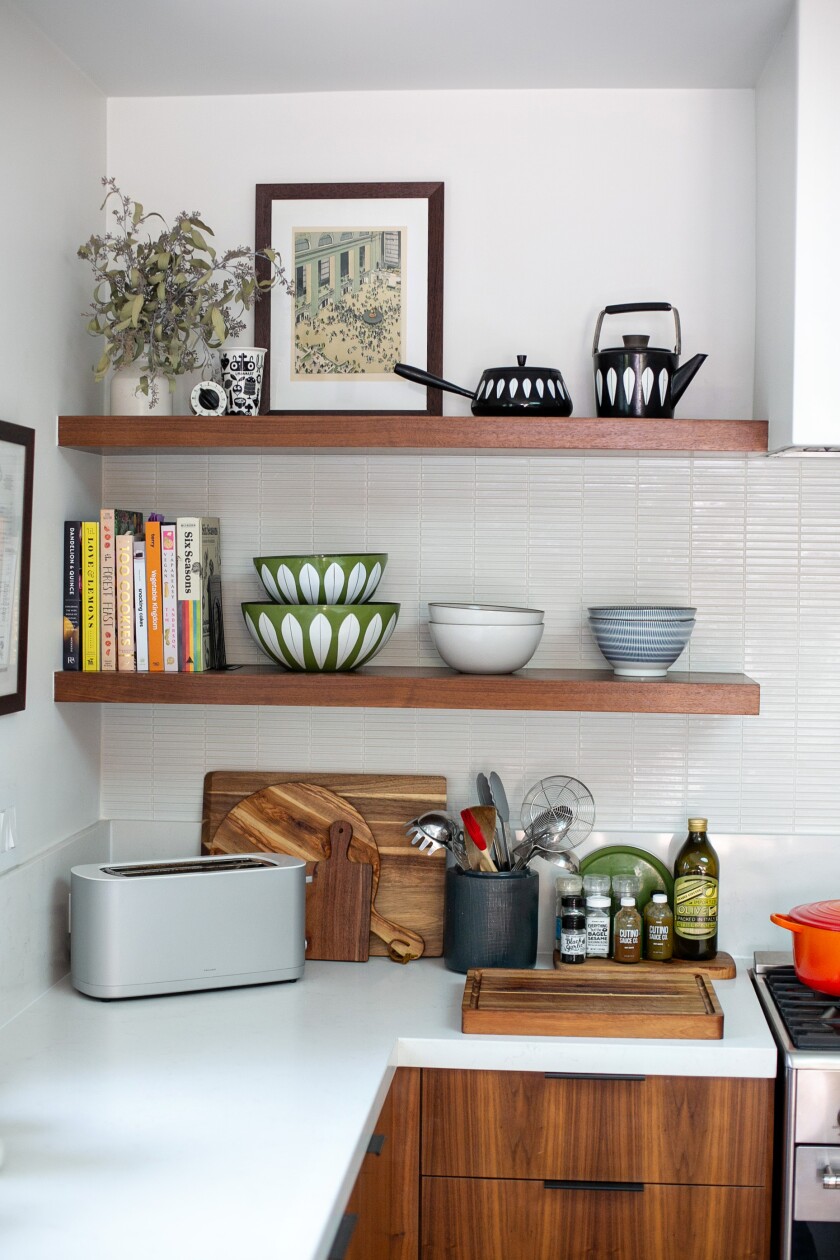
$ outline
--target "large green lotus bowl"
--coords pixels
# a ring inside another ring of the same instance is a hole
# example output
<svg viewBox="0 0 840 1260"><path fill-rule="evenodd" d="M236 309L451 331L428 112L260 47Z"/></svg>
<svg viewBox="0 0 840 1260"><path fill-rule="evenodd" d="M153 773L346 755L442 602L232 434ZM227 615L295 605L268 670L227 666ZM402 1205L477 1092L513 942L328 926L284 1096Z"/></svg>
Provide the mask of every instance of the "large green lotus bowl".
<svg viewBox="0 0 840 1260"><path fill-rule="evenodd" d="M271 599L280 604L293 605L354 605L365 604L373 597L389 558L386 553L324 554L255 557L253 562L262 583Z"/></svg>
<svg viewBox="0 0 840 1260"><path fill-rule="evenodd" d="M272 661L294 671L305 672L331 672L352 670L371 660L390 638L397 623L400 605L393 603L357 606L305 605L284 605L263 602L247 603L241 605L246 625L254 641Z"/></svg>

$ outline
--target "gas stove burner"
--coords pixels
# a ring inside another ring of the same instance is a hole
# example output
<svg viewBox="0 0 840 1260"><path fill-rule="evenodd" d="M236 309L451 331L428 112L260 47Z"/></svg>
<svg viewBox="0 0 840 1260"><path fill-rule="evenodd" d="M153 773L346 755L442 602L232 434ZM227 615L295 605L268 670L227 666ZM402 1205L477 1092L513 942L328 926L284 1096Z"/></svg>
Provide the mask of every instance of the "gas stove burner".
<svg viewBox="0 0 840 1260"><path fill-rule="evenodd" d="M772 968L764 974L765 981L793 1044L797 1049L826 1050L840 1051L840 1010L835 997L811 989L798 980L792 966Z"/></svg>

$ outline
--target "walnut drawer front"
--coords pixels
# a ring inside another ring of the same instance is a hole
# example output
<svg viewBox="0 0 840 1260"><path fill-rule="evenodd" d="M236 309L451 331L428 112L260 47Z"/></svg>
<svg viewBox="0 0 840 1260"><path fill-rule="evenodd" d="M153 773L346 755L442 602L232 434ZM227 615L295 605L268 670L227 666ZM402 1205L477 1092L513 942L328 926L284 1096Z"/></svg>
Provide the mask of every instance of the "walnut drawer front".
<svg viewBox="0 0 840 1260"><path fill-rule="evenodd" d="M761 1189L745 1187L649 1185L619 1188L550 1186L537 1181L492 1180L424 1177L422 1188L422 1223L421 1260L578 1260L675 1260L767 1260L766 1195Z"/></svg>
<svg viewBox="0 0 840 1260"><path fill-rule="evenodd" d="M773 1081L760 1079L669 1077L617 1077L426 1069L422 1081L422 1172L428 1176L559 1179L745 1186L764 1186L768 1183L772 1139Z"/></svg>

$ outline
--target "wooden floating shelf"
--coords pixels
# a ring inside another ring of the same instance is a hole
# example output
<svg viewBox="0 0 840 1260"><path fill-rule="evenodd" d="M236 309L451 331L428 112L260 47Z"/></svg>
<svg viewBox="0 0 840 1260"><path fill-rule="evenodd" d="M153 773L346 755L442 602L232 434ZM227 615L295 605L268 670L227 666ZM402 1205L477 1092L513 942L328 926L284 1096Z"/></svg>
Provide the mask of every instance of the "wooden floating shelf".
<svg viewBox="0 0 840 1260"><path fill-rule="evenodd" d="M54 698L58 702L398 708L488 710L624 712L672 714L758 715L760 690L757 682L742 674L706 673L670 673L666 678L649 680L618 679L608 670L525 669L513 675L464 675L445 668L423 667L367 667L351 673L310 674L289 672L270 666L241 666L224 671L195 674L110 672L56 672Z"/></svg>
<svg viewBox="0 0 840 1260"><path fill-rule="evenodd" d="M421 414L343 415L291 414L279 416L192 417L59 416L58 446L106 455L161 453L176 450L208 453L241 450L263 451L300 448L438 450L577 450L581 451L767 453L769 429L765 420L620 419L510 416L506 417L441 416Z"/></svg>

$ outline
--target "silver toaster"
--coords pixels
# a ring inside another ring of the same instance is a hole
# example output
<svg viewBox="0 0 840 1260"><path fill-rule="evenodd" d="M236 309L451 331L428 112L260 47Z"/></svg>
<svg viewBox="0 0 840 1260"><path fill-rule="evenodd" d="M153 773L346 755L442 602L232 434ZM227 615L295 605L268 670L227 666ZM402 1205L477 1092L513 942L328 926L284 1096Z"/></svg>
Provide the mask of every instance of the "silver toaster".
<svg viewBox="0 0 840 1260"><path fill-rule="evenodd" d="M77 990L98 998L109 999L296 980L304 973L306 863L288 855L258 854L105 865L82 865L71 868L71 980Z"/></svg>

